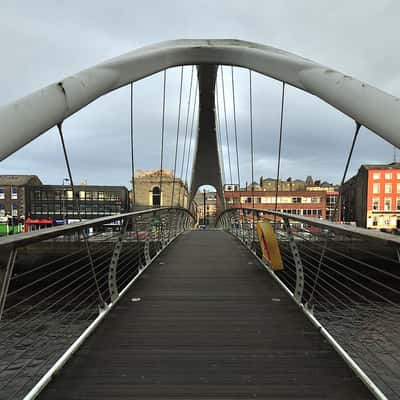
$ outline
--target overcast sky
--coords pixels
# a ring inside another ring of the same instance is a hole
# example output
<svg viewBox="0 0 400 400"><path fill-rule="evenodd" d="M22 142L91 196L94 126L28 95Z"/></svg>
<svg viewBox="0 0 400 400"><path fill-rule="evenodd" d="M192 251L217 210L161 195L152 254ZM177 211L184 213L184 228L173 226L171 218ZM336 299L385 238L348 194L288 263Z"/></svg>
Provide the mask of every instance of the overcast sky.
<svg viewBox="0 0 400 400"><path fill-rule="evenodd" d="M230 0L208 1L102 1L28 1L0 0L0 46L2 54L0 66L1 77L0 106L93 65L145 45L172 39L189 38L236 38L274 46L300 55L363 80L394 95L400 96L400 65L398 23L400 15L400 2L385 0L338 0L334 2L317 0L243 1ZM288 86L285 108L282 159L282 176L303 179L308 175L333 182L340 182L355 126L353 121L320 100L294 88ZM129 87L102 97L64 122L64 132L74 178L77 183L129 185L130 173L129 134ZM273 177L276 173L281 83L253 73L255 164L255 176ZM157 74L135 84L135 159L137 169L159 168L161 124L162 74ZM60 184L67 174L57 131L53 129L0 163L0 174L37 174L46 184ZM242 183L250 180L249 94L248 72L235 67L235 78L241 176ZM394 160L393 147L363 127L354 153L349 176L355 173L361 163L386 163ZM179 69L171 69L167 75L166 134L167 142L165 168L172 169L179 95ZM233 180L237 181L235 152L233 135L230 67L224 68ZM184 67L183 105L186 111L191 67ZM227 161L227 148L225 137L223 148L226 180L230 181ZM181 154L178 159L178 173L181 165Z"/></svg>

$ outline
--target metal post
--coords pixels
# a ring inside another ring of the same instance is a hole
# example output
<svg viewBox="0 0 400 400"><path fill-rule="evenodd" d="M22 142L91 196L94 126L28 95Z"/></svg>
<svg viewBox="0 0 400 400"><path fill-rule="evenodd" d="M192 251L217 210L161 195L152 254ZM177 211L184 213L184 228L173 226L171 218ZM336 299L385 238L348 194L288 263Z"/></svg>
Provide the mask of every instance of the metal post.
<svg viewBox="0 0 400 400"><path fill-rule="evenodd" d="M113 253L109 267L108 280L109 291L111 302L114 302L118 297L119 291L118 293L117 276L117 270L119 258L123 245L123 241L125 237L128 223L128 218L126 218L124 222L120 233L118 237L117 242L114 247Z"/></svg>
<svg viewBox="0 0 400 400"><path fill-rule="evenodd" d="M1 320L5 305L9 286L13 271L15 263L17 253L17 249L13 248L10 252L6 268L3 276L2 277L0 276L1 289L0 294L0 320Z"/></svg>
<svg viewBox="0 0 400 400"><path fill-rule="evenodd" d="M106 307L106 303L102 296L98 282L95 269L94 264L89 245L87 236L85 231L83 230L82 229L83 240L84 240L91 269L96 288L99 298L100 309L104 309Z"/></svg>
<svg viewBox="0 0 400 400"><path fill-rule="evenodd" d="M288 236L290 249L293 256L294 261L296 270L296 284L294 296L297 302L301 303L303 294L304 284L304 272L300 254L291 229L290 223L288 218L284 218L284 224L285 230Z"/></svg>
<svg viewBox="0 0 400 400"><path fill-rule="evenodd" d="M207 226L206 225L206 191L207 190L203 189L203 225Z"/></svg>

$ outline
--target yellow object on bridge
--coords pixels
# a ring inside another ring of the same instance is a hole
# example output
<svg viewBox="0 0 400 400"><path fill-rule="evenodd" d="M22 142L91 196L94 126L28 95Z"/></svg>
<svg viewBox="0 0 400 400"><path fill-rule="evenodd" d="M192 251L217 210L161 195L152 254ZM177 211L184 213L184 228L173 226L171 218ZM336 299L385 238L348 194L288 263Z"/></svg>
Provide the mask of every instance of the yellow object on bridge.
<svg viewBox="0 0 400 400"><path fill-rule="evenodd" d="M278 271L284 269L281 255L278 242L276 236L274 232L271 224L267 221L257 222L257 232L263 256L266 260L271 266L274 271Z"/></svg>

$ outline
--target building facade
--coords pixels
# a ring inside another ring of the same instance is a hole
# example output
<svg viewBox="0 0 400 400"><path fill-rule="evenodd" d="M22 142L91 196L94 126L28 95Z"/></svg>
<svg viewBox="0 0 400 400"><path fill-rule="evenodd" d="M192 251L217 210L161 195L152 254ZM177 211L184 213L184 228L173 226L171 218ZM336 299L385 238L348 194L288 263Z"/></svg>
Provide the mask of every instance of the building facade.
<svg viewBox="0 0 400 400"><path fill-rule="evenodd" d="M297 215L301 215L317 218L326 218L326 209L327 191L307 191L278 191L276 211ZM254 197L254 208L268 210L275 210L276 197L274 192L266 191L225 191L225 201L227 207L242 207L251 208L253 205L253 195Z"/></svg>
<svg viewBox="0 0 400 400"><path fill-rule="evenodd" d="M73 222L83 219L84 220L128 212L129 210L129 196L128 189L122 186L99 186L89 185L75 186L75 199L70 186L56 185L37 185L33 186L27 186L27 199L26 204L27 208L25 225L27 231L50 225L56 225Z"/></svg>
<svg viewBox="0 0 400 400"><path fill-rule="evenodd" d="M342 208L343 220L346 222L355 222L357 226L374 229L393 231L400 229L400 163L393 163L389 164L374 164L363 165L359 168L358 173L344 184L342 190Z"/></svg>
<svg viewBox="0 0 400 400"><path fill-rule="evenodd" d="M0 175L0 235L4 235L21 232L23 228L27 211L27 186L37 186L41 184L40 179L34 175Z"/></svg>
<svg viewBox="0 0 400 400"><path fill-rule="evenodd" d="M168 206L183 207L187 207L189 199L188 190L184 182L179 178L174 177L173 171L167 170L157 170L141 171L139 170L134 180L135 196L131 195L131 201L135 200L135 209L139 210L151 208L155 208Z"/></svg>
<svg viewBox="0 0 400 400"><path fill-rule="evenodd" d="M214 226L216 221L217 209L217 193L210 191L201 191L199 190L195 197L195 201L197 205L197 220L198 224L209 225Z"/></svg>

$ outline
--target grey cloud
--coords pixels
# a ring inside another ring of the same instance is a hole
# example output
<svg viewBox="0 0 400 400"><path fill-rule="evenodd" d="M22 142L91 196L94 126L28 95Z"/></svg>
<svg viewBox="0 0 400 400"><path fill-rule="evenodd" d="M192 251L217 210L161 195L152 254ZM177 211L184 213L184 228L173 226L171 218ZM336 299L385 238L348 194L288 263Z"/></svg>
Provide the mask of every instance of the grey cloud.
<svg viewBox="0 0 400 400"><path fill-rule="evenodd" d="M397 22L400 6L397 1L336 1L334 5L316 0L304 2L283 1L274 3L262 1L199 1L195 3L184 1L117 1L112 3L103 1L42 1L38 4L26 1L24 5L7 0L0 6L0 44L2 51L0 105L104 60L147 44L175 38L238 38L255 41L279 47L348 73L394 94L400 94L400 58L396 51L398 45ZM340 180L355 124L348 118L312 96L288 87L286 100L282 160L282 175L303 178L308 175L336 182ZM129 185L130 170L129 135L129 88L123 88L98 100L65 122L64 129L75 180L89 183ZM281 84L253 73L255 176L274 176L276 172L276 157L279 122ZM158 168L160 155L162 76L158 74L135 84L135 144L137 168ZM57 131L53 129L1 163L0 173L36 173L47 183L60 183L66 173ZM250 181L248 70L235 69L240 161L242 182ZM179 69L168 71L166 127L165 168L172 168L177 120ZM393 156L392 146L363 129L358 142L351 167L352 174L361 162L390 162ZM225 78L232 163L232 170L236 171L235 151L233 138L230 69L226 68ZM186 103L190 71L190 67L185 68L184 107ZM223 151L226 161L226 144L224 139Z"/></svg>

